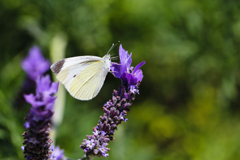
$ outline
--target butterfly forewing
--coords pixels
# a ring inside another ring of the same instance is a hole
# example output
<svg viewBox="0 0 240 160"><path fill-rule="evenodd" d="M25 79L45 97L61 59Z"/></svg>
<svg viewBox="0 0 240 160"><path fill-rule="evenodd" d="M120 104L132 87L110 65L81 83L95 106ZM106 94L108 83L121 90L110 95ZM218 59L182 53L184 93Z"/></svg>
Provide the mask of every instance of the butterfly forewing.
<svg viewBox="0 0 240 160"><path fill-rule="evenodd" d="M85 100L91 99L96 96L99 91L98 89L97 91L97 89L99 85L99 83L101 79L99 78L98 77L101 71L97 71L91 75L91 78L86 81L77 92L76 95L76 97L80 99Z"/></svg>
<svg viewBox="0 0 240 160"><path fill-rule="evenodd" d="M94 56L78 56L80 57L75 57L64 59L55 63L51 66L52 71L57 75L57 79L61 82L72 96L77 99L84 100L89 100L95 97L99 92L103 85L106 76L110 68L105 66L105 60L102 58Z"/></svg>
<svg viewBox="0 0 240 160"><path fill-rule="evenodd" d="M104 68L105 64L103 61L90 61L85 64L87 67L84 66L85 69L83 70L77 75L73 79L70 84L67 88L71 95L78 99L83 100L87 100L91 99L96 96L99 91L102 87L106 74L104 76L103 74L104 70L107 70ZM104 77L103 81L102 79L101 76L102 77Z"/></svg>
<svg viewBox="0 0 240 160"><path fill-rule="evenodd" d="M91 64L83 63L78 63L80 64L76 64L72 66L68 67L64 69L60 72L57 74L57 78L61 83L65 85L65 87L69 87L71 83L71 82L74 78L75 76L76 78L77 74L84 70L87 67L89 67L87 66Z"/></svg>

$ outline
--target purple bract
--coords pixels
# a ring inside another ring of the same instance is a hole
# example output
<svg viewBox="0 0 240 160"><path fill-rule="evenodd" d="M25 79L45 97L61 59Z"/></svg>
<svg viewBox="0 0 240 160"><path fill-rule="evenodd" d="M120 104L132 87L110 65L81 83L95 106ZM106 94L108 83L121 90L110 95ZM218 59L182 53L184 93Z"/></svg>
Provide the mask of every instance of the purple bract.
<svg viewBox="0 0 240 160"><path fill-rule="evenodd" d="M22 61L22 65L21 63L23 69L27 74L30 79L34 80L38 77L37 76L43 75L48 69L49 71L50 63L48 60L45 60L41 53L40 48L39 48L36 46L35 46L30 49L28 57L27 57Z"/></svg>

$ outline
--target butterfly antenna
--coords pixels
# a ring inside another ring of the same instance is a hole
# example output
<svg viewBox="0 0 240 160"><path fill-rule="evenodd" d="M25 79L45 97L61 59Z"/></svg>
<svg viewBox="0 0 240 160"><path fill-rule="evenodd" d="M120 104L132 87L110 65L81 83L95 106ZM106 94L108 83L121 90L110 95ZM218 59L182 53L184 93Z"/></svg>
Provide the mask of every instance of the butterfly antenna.
<svg viewBox="0 0 240 160"><path fill-rule="evenodd" d="M111 59L116 60L114 59L118 59L118 56L114 56L113 58L111 55Z"/></svg>
<svg viewBox="0 0 240 160"><path fill-rule="evenodd" d="M114 42L108 51L107 53L108 55L110 51L121 42L119 40L115 45Z"/></svg>

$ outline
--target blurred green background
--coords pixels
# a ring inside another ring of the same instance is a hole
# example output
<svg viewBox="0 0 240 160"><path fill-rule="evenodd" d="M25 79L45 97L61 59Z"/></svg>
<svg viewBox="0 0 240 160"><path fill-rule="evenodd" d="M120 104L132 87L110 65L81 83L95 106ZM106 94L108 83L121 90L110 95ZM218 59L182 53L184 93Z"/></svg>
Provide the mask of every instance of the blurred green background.
<svg viewBox="0 0 240 160"><path fill-rule="evenodd" d="M136 98L127 117L127 123L122 123L116 132L115 140L110 143L110 156L106 159L117 160L130 160L134 159L143 160L233 160L240 159L240 111L239 107L240 101L240 4L239 0L149 0L73 0L69 1L63 0L0 0L0 92L0 160L23 159L21 147L23 140L21 135L24 131L24 117L31 105L25 103L22 105L16 100L26 76L25 72L21 68L21 60L27 56L30 47L34 45L40 46L45 57L50 58L51 47L55 39L62 39L66 44L65 57L88 55L104 56L112 44L120 40L126 50L133 53L133 66L145 60L146 64L142 68L144 77L140 87L140 94ZM109 73L104 85L98 96L91 101L85 102L76 100L67 93L65 113L57 134L56 144L65 150L66 156L76 160L84 155L79 146L87 135L92 134L92 128L97 124L99 116L103 114L102 106L111 97L113 89L117 89L121 82ZM118 56L118 46L111 53Z"/></svg>

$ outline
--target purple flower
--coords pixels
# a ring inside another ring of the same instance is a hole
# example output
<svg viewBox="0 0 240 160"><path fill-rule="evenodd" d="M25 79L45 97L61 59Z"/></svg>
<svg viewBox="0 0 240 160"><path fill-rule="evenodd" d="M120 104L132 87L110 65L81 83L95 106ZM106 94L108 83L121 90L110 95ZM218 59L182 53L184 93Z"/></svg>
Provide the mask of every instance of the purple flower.
<svg viewBox="0 0 240 160"><path fill-rule="evenodd" d="M120 116L120 120L121 119L125 122L129 119L123 117L126 116L125 113L121 112Z"/></svg>
<svg viewBox="0 0 240 160"><path fill-rule="evenodd" d="M107 151L107 149L103 146L102 145L99 149L100 153L101 152L104 156Z"/></svg>
<svg viewBox="0 0 240 160"><path fill-rule="evenodd" d="M34 144L35 145L39 143L39 141L35 138L29 137L28 142Z"/></svg>
<svg viewBox="0 0 240 160"><path fill-rule="evenodd" d="M126 72L127 72L127 70L131 67L132 59L131 60L132 52L129 56L128 53L128 51L124 50L126 49L123 49L121 44L120 43L119 50L120 64L116 63L112 63L111 67L111 71L112 70L114 75L116 78L120 78L123 73Z"/></svg>
<svg viewBox="0 0 240 160"><path fill-rule="evenodd" d="M139 95L139 90L135 88L137 87L133 86L130 86L130 92L134 93L134 94L138 93Z"/></svg>
<svg viewBox="0 0 240 160"><path fill-rule="evenodd" d="M32 93L35 91L36 85L35 81L38 77L43 75L48 69L49 71L50 62L47 60L45 60L41 53L40 49L36 46L35 46L31 48L27 57L22 61L21 65L23 70L26 72L27 76L22 85L21 88L14 101L14 106L17 106L18 110L19 109L25 104L25 100L23 96L23 94L27 94Z"/></svg>
<svg viewBox="0 0 240 160"><path fill-rule="evenodd" d="M22 134L24 139L23 145L25 145L23 149L24 149L25 158L31 159L32 160L43 159L47 159L50 157L51 153L50 147L52 143L52 141L49 137L50 123L51 118L53 115L52 107L56 98L52 96L57 92L58 87L58 83L52 83L50 79L49 75L48 75L44 77L39 77L36 81L36 95L31 94L27 95L24 95L26 101L32 105L31 109L30 110L25 119L26 119L25 128L28 130Z"/></svg>
<svg viewBox="0 0 240 160"><path fill-rule="evenodd" d="M57 145L57 147L54 148L54 147L51 148L53 151L51 155L51 158L54 160L62 160L64 157L64 150L60 150L60 149Z"/></svg>
<svg viewBox="0 0 240 160"><path fill-rule="evenodd" d="M29 122L25 122L24 126L27 130L30 126L30 123Z"/></svg>
<svg viewBox="0 0 240 160"><path fill-rule="evenodd" d="M106 150L105 146L101 146L99 149L100 152L105 153L107 152L107 148Z"/></svg>
<svg viewBox="0 0 240 160"><path fill-rule="evenodd" d="M100 131L97 130L93 131L93 135L98 136L99 132Z"/></svg>
<svg viewBox="0 0 240 160"><path fill-rule="evenodd" d="M135 86L137 83L142 81L143 75L141 70L140 67L145 64L145 61L142 62L138 64L135 68L133 67L131 67L132 60L131 55L132 57L132 52L129 56L128 51L122 48L122 45L120 45L119 50L120 64L116 63L112 63L111 68L112 72L116 78L120 78L122 81L123 85L128 86L128 88L129 90L131 86Z"/></svg>
<svg viewBox="0 0 240 160"><path fill-rule="evenodd" d="M108 154L103 154L104 157L108 157L110 155Z"/></svg>
<svg viewBox="0 0 240 160"><path fill-rule="evenodd" d="M94 141L92 138L91 140L87 140L86 143L87 143L87 147L91 149L95 146Z"/></svg>
<svg viewBox="0 0 240 160"><path fill-rule="evenodd" d="M131 106L132 102L135 98L135 95L139 92L138 88L143 77L142 71L139 69L145 62L138 64L135 68L131 66L132 59L131 58L132 54L128 55L128 52L123 49L121 44L119 50L120 64L112 63L111 69L116 78L120 78L122 81L122 86L120 86L118 91L114 90L113 93L112 99L105 103L103 107L104 115L99 117L100 119L96 127L93 128L93 135L88 135L87 138L89 139L84 139L80 147L85 153L85 157L94 156L99 156L108 157L109 155L107 152L111 149L106 147L110 141L114 139L113 135L118 126L122 121L126 122L127 118L124 117L127 116L127 111L130 111L129 107Z"/></svg>
<svg viewBox="0 0 240 160"><path fill-rule="evenodd" d="M102 131L101 130L101 135L99 136L103 136L102 137L106 135L106 132Z"/></svg>
<svg viewBox="0 0 240 160"><path fill-rule="evenodd" d="M51 76L47 75L44 77L39 77L36 81L37 85L36 90L36 96L32 95L34 94L24 95L26 101L32 105L34 107L38 107L44 105L46 105L47 110L48 109L52 109L53 103L54 105L55 97L52 96L52 94L56 93L58 89L58 83L55 82L51 83L50 77ZM37 116L36 114L35 116Z"/></svg>
<svg viewBox="0 0 240 160"><path fill-rule="evenodd" d="M36 46L35 46L30 49L28 57L27 57L23 60L21 65L22 65L23 70L27 73L29 78L33 80L34 80L38 77L37 76L44 74L48 69L49 71L50 63L48 60L45 60L41 53L40 49Z"/></svg>

